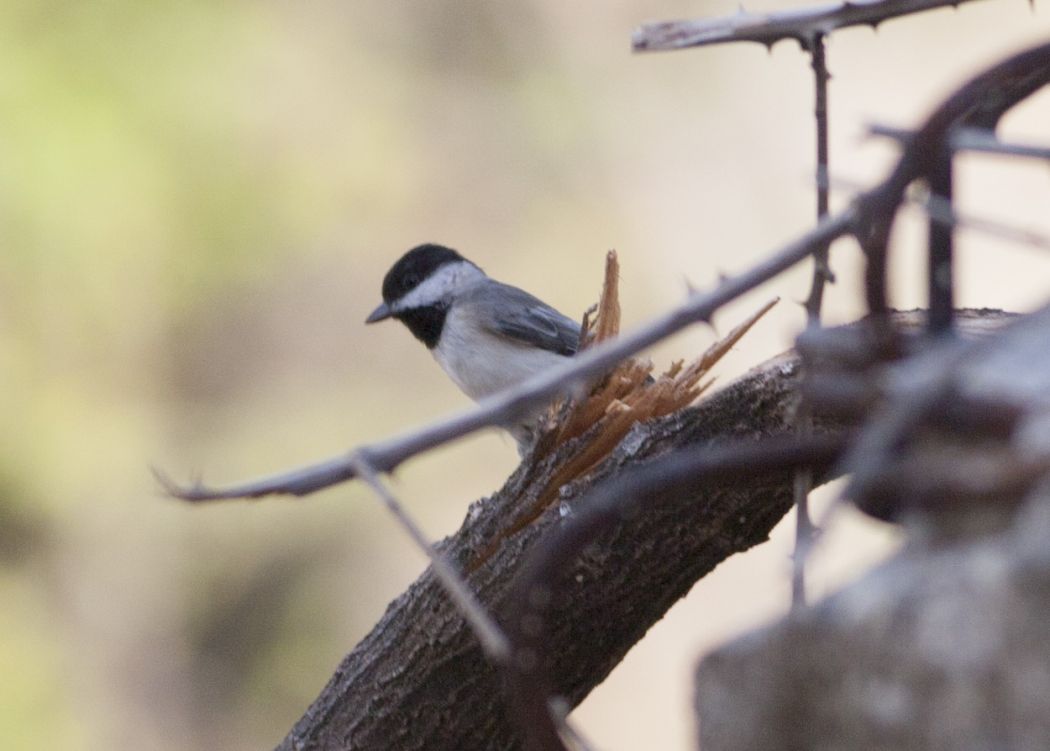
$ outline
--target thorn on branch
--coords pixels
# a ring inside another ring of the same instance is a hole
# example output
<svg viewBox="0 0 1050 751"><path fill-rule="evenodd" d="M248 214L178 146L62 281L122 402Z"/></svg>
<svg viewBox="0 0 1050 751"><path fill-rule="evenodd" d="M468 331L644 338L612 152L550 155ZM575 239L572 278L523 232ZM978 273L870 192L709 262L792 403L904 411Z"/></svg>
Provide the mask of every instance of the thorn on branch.
<svg viewBox="0 0 1050 751"><path fill-rule="evenodd" d="M762 14L752 14L742 10L731 15L713 18L659 22L642 25L632 34L632 47L635 52L662 51L740 41L758 42L769 48L778 41L794 38L805 50L807 43L815 34L826 35L838 29L858 25L866 25L877 31L878 24L890 19L947 6L955 6L967 0L876 0L871 2L842 2L799 9L793 9Z"/></svg>

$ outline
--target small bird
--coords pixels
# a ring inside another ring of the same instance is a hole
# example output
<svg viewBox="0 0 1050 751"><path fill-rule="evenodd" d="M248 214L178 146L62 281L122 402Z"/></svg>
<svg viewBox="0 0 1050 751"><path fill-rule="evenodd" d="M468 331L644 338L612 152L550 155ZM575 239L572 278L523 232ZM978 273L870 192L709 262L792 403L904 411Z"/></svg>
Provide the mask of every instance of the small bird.
<svg viewBox="0 0 1050 751"><path fill-rule="evenodd" d="M382 284L383 301L365 320L368 325L391 317L401 321L426 346L453 382L474 401L517 385L540 372L553 368L575 354L579 347L580 325L524 290L490 279L481 268L450 248L435 244L422 244L408 251L387 273ZM532 418L519 424L505 426L517 441L520 453L524 454L532 439Z"/></svg>

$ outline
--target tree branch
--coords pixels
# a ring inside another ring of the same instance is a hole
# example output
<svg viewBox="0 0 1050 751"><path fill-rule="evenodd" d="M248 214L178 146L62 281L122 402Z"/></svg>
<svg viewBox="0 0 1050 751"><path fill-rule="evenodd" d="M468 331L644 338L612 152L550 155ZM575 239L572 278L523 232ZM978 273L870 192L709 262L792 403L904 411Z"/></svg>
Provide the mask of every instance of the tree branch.
<svg viewBox="0 0 1050 751"><path fill-rule="evenodd" d="M1032 144L1003 141L997 137L993 131L983 127L965 126L954 128L948 142L953 151L965 151L1050 161L1050 147ZM885 137L903 144L913 137L914 132L907 129L875 123L868 126L868 133L873 136Z"/></svg>
<svg viewBox="0 0 1050 751"><path fill-rule="evenodd" d="M431 751L520 747L521 737L507 713L501 673L486 660L480 645L429 569L393 603L370 634L345 658L321 694L282 743L280 749L427 749ZM555 690L574 706L613 669L630 647L701 577L726 557L762 541L793 502L790 471L768 477L692 488L687 494L675 487L648 500L645 513L624 520L592 546L569 574L571 602L553 604L549 653L558 656L553 678ZM469 574L468 583L483 607L498 614L506 611L513 579L527 553L562 523L563 515L583 512L578 500L591 488L671 451L784 433L790 429L798 365L792 356L784 356L771 361L697 405L633 428L617 450L587 476L564 487L557 503L515 535L505 538L491 556ZM538 466L522 465L497 494L472 506L464 526L441 546L442 553L460 570L468 570L545 487L564 457L557 451ZM571 440L561 451L573 452Z"/></svg>
<svg viewBox="0 0 1050 751"><path fill-rule="evenodd" d="M795 39L805 46L816 34L825 35L837 29L859 25L876 26L886 20L906 15L944 7L956 7L966 0L885 0L874 2L845 2L802 9L795 9L762 14L748 13L742 10L734 15L715 18L658 22L644 25L635 31L632 37L633 51L664 51L731 42L750 41L770 46L784 39Z"/></svg>
<svg viewBox="0 0 1050 751"><path fill-rule="evenodd" d="M858 238L867 257L866 290L869 312L884 318L888 312L886 272L889 233L908 186L917 179L930 179L956 126L977 124L992 128L1006 112L1050 81L1050 41L1017 53L971 78L943 101L905 143L902 154L888 177L877 187L863 194L857 199L858 221Z"/></svg>
<svg viewBox="0 0 1050 751"><path fill-rule="evenodd" d="M509 663L510 701L517 713L519 726L525 730L530 751L544 751L549 748L564 749L548 742L558 735L548 708L548 697L553 694L551 677L561 658L549 648L555 622L549 615L559 602L570 607L576 598L573 580L568 576L581 552L600 536L625 523L669 493L685 498L699 496L713 488L769 476L782 478L786 472L795 471L796 482L801 467L811 478L815 469L824 475L845 449L848 439L845 434L806 434L779 436L757 441L745 440L664 455L619 478L598 486L581 501L579 510L538 544L525 562L508 599L511 607L508 626L515 657Z"/></svg>
<svg viewBox="0 0 1050 751"><path fill-rule="evenodd" d="M645 512L614 519L564 572L567 596L551 600L543 620L549 625L542 652L553 657L549 670L549 689L575 706L607 675L633 645L693 584L728 556L762 542L793 503L792 470L785 469L762 476L719 477L718 481L675 483L645 496ZM389 607L372 632L343 661L322 692L282 743L280 749L425 749L429 751L521 748L522 738L508 713L504 681L498 668L489 663L472 631L429 569ZM564 486L556 503L519 531L508 536L508 527L546 490L556 469L575 448L572 440L537 465L523 464L498 493L473 505L462 528L440 546L442 554L458 569L470 571L467 582L485 610L508 615L518 606L511 589L524 561L579 517L592 513L586 496L606 483L622 484L634 472L674 454L700 456L731 443L792 435L800 363L789 353L769 361L693 407L635 426L615 451L586 476ZM960 321L964 331L1003 321L1001 312L973 312ZM921 325L918 315L902 314L894 320L917 332ZM816 440L829 425L818 418Z"/></svg>
<svg viewBox="0 0 1050 751"><path fill-rule="evenodd" d="M478 639L489 660L497 664L505 662L510 657L510 646L507 639L489 615L478 603L457 572L450 565L442 554L435 549L415 521L407 514L402 505L393 494L382 482L372 467L361 456L355 455L351 461L355 474L366 482L380 498L399 524L409 535L417 547L425 552L431 563L431 568L450 598L454 601Z"/></svg>

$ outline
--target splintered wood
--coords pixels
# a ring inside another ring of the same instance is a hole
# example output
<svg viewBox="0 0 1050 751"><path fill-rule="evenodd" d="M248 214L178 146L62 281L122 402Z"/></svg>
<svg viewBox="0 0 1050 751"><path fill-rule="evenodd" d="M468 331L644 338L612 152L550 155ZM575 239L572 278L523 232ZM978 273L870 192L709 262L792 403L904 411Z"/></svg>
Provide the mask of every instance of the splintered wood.
<svg viewBox="0 0 1050 751"><path fill-rule="evenodd" d="M689 405L713 383L713 379L705 377L713 367L778 300L774 299L767 303L723 338L712 345L698 358L689 364L677 360L660 376L652 377L653 365L648 359L634 358L626 360L592 386L586 397L557 401L542 419L535 447L526 460L535 465L554 456L557 463L536 499L473 564L472 569L489 557L502 541L531 523L557 498L561 487L589 472L611 453L635 424L670 414ZM590 309L584 317L580 341L582 350L619 335L620 309L618 294L619 267L615 251L607 254L603 290L595 313Z"/></svg>
<svg viewBox="0 0 1050 751"><path fill-rule="evenodd" d="M672 413L690 404L713 383L713 379L703 380L711 369L777 301L773 299L688 365L682 360L676 361L660 376L652 377L653 365L649 359L632 358L623 362L591 388L590 393L583 399L557 403L548 410L534 458L540 458L569 441L591 431L590 440L570 462L578 472L568 472L568 480L585 471L613 450L633 424ZM581 336L581 350L618 335L620 326L620 307L618 294L619 266L615 251L607 253L603 288L596 314L587 313L584 318Z"/></svg>

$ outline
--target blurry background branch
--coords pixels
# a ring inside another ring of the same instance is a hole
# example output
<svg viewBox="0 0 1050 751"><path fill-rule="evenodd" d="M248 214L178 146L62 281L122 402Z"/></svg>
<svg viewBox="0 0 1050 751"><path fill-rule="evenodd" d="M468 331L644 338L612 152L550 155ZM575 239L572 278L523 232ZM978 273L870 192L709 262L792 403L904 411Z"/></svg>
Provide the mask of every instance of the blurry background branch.
<svg viewBox="0 0 1050 751"><path fill-rule="evenodd" d="M850 738L851 748L1004 747L1044 748L1050 740L1050 693L1032 689L1034 676L1044 683L1050 666L1050 651L1044 638L1050 569L1045 542L1050 523L1050 399L1050 307L1015 319L998 333L970 343L946 337L897 362L852 370L842 366L858 352L856 332L825 331L805 348L820 370L839 368L837 378L856 398L846 400L867 413L865 429L843 466L853 472L848 496L870 515L904 522L911 539L906 551L808 611L797 612L705 656L696 673L701 747L713 751L760 751L773 739L784 747L818 748L832 739ZM807 385L806 394L828 397L828 381ZM897 384L896 392L876 396L877 384Z"/></svg>
<svg viewBox="0 0 1050 751"><path fill-rule="evenodd" d="M661 51L740 41L751 41L770 46L784 39L795 39L807 48L814 36L824 36L837 29L859 25L875 27L886 20L937 8L956 7L967 0L868 0L860 2L843 2L812 8L794 9L763 14L746 12L743 8L736 14L717 18L659 22L644 25L635 31L632 40L634 51Z"/></svg>
<svg viewBox="0 0 1050 751"><path fill-rule="evenodd" d="M1026 144L1007 142L998 138L985 127L963 126L954 129L949 140L949 146L954 151L969 151L1043 160L1050 160L1050 147L1033 144ZM869 132L873 135L890 138L902 144L906 143L913 135L913 131L879 124L874 124L869 127Z"/></svg>
<svg viewBox="0 0 1050 751"><path fill-rule="evenodd" d="M826 60L825 40L834 30L857 25L869 25L873 28L888 19L950 5L957 6L961 1L920 0L896 2L852 2L761 14L747 13L742 6L736 14L722 18L664 22L646 25L636 31L633 37L634 51L670 50L743 41L760 42L771 48L775 42L787 38L795 39L810 55L814 77L816 133L816 187L818 220L829 214L829 147L828 82L830 78ZM809 513L809 495L813 481L806 471L800 471L795 478L796 528L792 578L792 603L796 608L806 603L805 571L799 551L809 547L814 532ZM828 257L829 247L815 250L813 278L806 303L807 327L819 327L825 283L833 280ZM952 227L931 223L931 232L945 239L942 262L945 273L950 273L950 247ZM810 419L806 405L801 405L798 415L799 426L804 435L808 432ZM953 301L941 290L940 299L933 309L950 309ZM934 314L930 324L942 328L949 323L939 321L950 313Z"/></svg>

